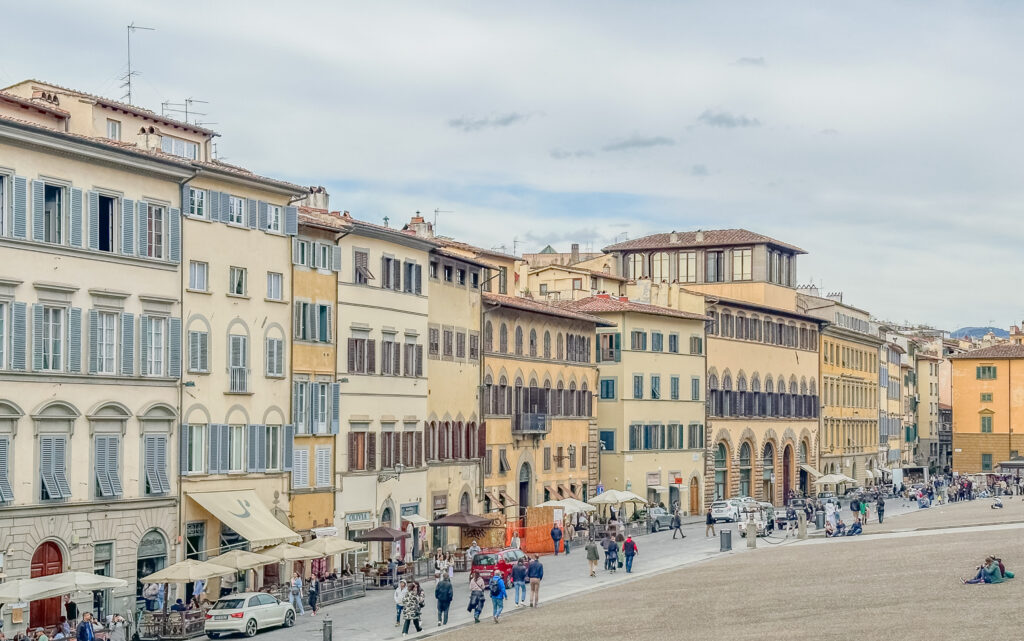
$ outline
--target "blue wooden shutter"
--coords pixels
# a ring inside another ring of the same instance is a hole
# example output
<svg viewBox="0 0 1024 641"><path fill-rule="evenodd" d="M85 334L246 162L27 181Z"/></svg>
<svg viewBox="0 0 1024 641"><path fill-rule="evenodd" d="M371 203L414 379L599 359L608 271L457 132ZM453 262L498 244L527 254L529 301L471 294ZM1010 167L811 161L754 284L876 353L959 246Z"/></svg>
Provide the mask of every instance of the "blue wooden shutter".
<svg viewBox="0 0 1024 641"><path fill-rule="evenodd" d="M41 181L31 180L32 192L32 206L33 218L32 222L33 230L33 240L43 243L45 236L45 222L44 217L45 195L45 184Z"/></svg>
<svg viewBox="0 0 1024 641"><path fill-rule="evenodd" d="M293 382L292 399L292 413L293 423L299 423L299 388L306 383L295 381L297 382Z"/></svg>
<svg viewBox="0 0 1024 641"><path fill-rule="evenodd" d="M136 205L137 211L137 256L144 257L148 256L148 203L145 201L137 201Z"/></svg>
<svg viewBox="0 0 1024 641"><path fill-rule="evenodd" d="M78 247L83 247L83 213L82 200L83 194L81 188L72 188L70 191L71 195L70 202L70 214L71 218L70 225L70 239L71 245Z"/></svg>
<svg viewBox="0 0 1024 641"><path fill-rule="evenodd" d="M120 439L114 435L107 437L107 473L114 496L119 496L123 495L123 488L120 479L119 469L120 457Z"/></svg>
<svg viewBox="0 0 1024 641"><path fill-rule="evenodd" d="M208 474L216 474L221 473L220 464L220 428L223 427L219 424L210 424L207 426L208 432Z"/></svg>
<svg viewBox="0 0 1024 641"><path fill-rule="evenodd" d="M250 199L246 199L247 226L252 229L257 228L257 214L258 204L256 200Z"/></svg>
<svg viewBox="0 0 1024 641"><path fill-rule="evenodd" d="M330 434L339 434L340 412L340 383L331 383L331 405Z"/></svg>
<svg viewBox="0 0 1024 641"><path fill-rule="evenodd" d="M307 433L312 434L316 434L317 421L319 409L318 403L319 399L319 384L310 382L308 395L310 399L307 421L308 428Z"/></svg>
<svg viewBox="0 0 1024 641"><path fill-rule="evenodd" d="M218 222L221 220L220 207L220 196L219 192L211 191L207 191L206 198L207 218L214 222Z"/></svg>
<svg viewBox="0 0 1024 641"><path fill-rule="evenodd" d="M33 304L33 370L38 371L42 370L44 365L43 358L43 306L39 304Z"/></svg>
<svg viewBox="0 0 1024 641"><path fill-rule="evenodd" d="M332 262L331 269L336 272L341 272L341 248L336 245L331 247L332 255Z"/></svg>
<svg viewBox="0 0 1024 641"><path fill-rule="evenodd" d="M247 462L246 471L251 473L258 472L258 445L259 439L257 425L250 424L246 426L247 440L246 450L247 458Z"/></svg>
<svg viewBox="0 0 1024 641"><path fill-rule="evenodd" d="M135 237L134 232L135 208L134 201L129 199L122 199L121 226L121 242L122 240L121 253L124 255L135 255L134 244Z"/></svg>
<svg viewBox="0 0 1024 641"><path fill-rule="evenodd" d="M6 502L13 501L14 497L13 490L10 483L9 466L10 442L8 438L0 438L0 502Z"/></svg>
<svg viewBox="0 0 1024 641"><path fill-rule="evenodd" d="M103 436L96 436L94 440L94 466L97 485L101 497L110 497L113 493L107 469L108 468L107 437Z"/></svg>
<svg viewBox="0 0 1024 641"><path fill-rule="evenodd" d="M297 218L297 207L293 206L285 206L285 233L288 235L296 235L298 223Z"/></svg>
<svg viewBox="0 0 1024 641"><path fill-rule="evenodd" d="M167 473L167 447L168 439L165 435L152 437L156 452L155 456L156 462L155 464L157 480L160 492L165 494L170 492L170 486L169 477Z"/></svg>
<svg viewBox="0 0 1024 641"><path fill-rule="evenodd" d="M187 424L179 424L179 471L182 476L189 472L188 457L190 446L190 436Z"/></svg>
<svg viewBox="0 0 1024 641"><path fill-rule="evenodd" d="M90 190L87 194L88 237L89 237L88 245L89 249L95 250L99 250L99 193Z"/></svg>
<svg viewBox="0 0 1024 641"><path fill-rule="evenodd" d="M26 370L27 360L27 304L23 302L12 302L11 307L11 343L10 366L12 370L21 371Z"/></svg>
<svg viewBox="0 0 1024 641"><path fill-rule="evenodd" d="M265 201L259 200L257 205L258 213L258 228L265 231L267 230L269 225L268 213L268 205Z"/></svg>
<svg viewBox="0 0 1024 641"><path fill-rule="evenodd" d="M71 373L81 373L82 330L81 326L82 316L82 309L73 306L69 311L68 334L68 368Z"/></svg>
<svg viewBox="0 0 1024 641"><path fill-rule="evenodd" d="M231 437L231 429L229 425L221 424L220 429L219 457L220 461L219 465L222 473L226 473L230 471Z"/></svg>
<svg viewBox="0 0 1024 641"><path fill-rule="evenodd" d="M257 448L256 463L257 461L256 471L262 473L267 472L267 430L265 424L256 425L257 431Z"/></svg>
<svg viewBox="0 0 1024 641"><path fill-rule="evenodd" d="M188 215L191 213L190 208L190 203L191 189L190 184L186 183L181 186L181 193L180 210L184 215Z"/></svg>
<svg viewBox="0 0 1024 641"><path fill-rule="evenodd" d="M282 469L289 472L292 468L292 462L294 447L295 428L294 425L284 425L284 435L282 447Z"/></svg>
<svg viewBox="0 0 1024 641"><path fill-rule="evenodd" d="M168 377L177 378L181 376L182 352L182 322L180 318L173 317L168 320L168 333L169 345L168 352L169 356L168 361Z"/></svg>
<svg viewBox="0 0 1024 641"><path fill-rule="evenodd" d="M58 437L53 439L53 474L59 493L60 498L71 498L71 492L66 473L66 452L67 442L66 437Z"/></svg>
<svg viewBox="0 0 1024 641"><path fill-rule="evenodd" d="M139 317L139 375L144 376L150 374L148 369L149 331L149 316L144 314Z"/></svg>
<svg viewBox="0 0 1024 641"><path fill-rule="evenodd" d="M27 239L27 220L28 216L27 179L16 175L13 179L13 201L12 234L14 238Z"/></svg>
<svg viewBox="0 0 1024 641"><path fill-rule="evenodd" d="M180 263L181 259L181 210L174 208L169 208L169 260L174 263Z"/></svg>
<svg viewBox="0 0 1024 641"><path fill-rule="evenodd" d="M121 375L133 375L134 367L134 314L128 313L122 313L121 318Z"/></svg>
<svg viewBox="0 0 1024 641"><path fill-rule="evenodd" d="M219 194L220 203L221 221L226 223L230 221L230 194L221 191Z"/></svg>
<svg viewBox="0 0 1024 641"><path fill-rule="evenodd" d="M60 490L54 477L54 470L55 466L54 455L56 437L39 437L40 476L43 487L50 498L60 498Z"/></svg>

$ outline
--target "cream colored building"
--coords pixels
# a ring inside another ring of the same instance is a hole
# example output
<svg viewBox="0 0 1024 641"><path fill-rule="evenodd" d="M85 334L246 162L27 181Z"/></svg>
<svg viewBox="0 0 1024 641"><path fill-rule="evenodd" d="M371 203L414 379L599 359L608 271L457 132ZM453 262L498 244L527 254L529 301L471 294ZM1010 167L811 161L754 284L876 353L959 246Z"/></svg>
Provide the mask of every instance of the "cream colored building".
<svg viewBox="0 0 1024 641"><path fill-rule="evenodd" d="M818 333L824 322L799 310L797 303L796 260L803 250L783 242L741 229L656 234L619 243L603 249L615 260L616 272L630 279L626 287L630 300L690 311L706 312L710 319L706 330L708 413L706 443L705 501L746 495L781 505L792 490L812 493L818 455L819 394Z"/></svg>
<svg viewBox="0 0 1024 641"><path fill-rule="evenodd" d="M603 272L573 265L568 266L553 264L529 270L526 290L532 293L535 298L554 302L580 300L601 294L611 294L617 296L623 294L626 279L611 273L610 267Z"/></svg>
<svg viewBox="0 0 1024 641"><path fill-rule="evenodd" d="M0 92L0 552L7 581L74 570L102 573L128 580L127 588L100 592L89 603L79 594L80 608L103 614L128 611L136 604L136 578L177 559L177 495L178 379L182 363L179 263L181 259L180 183L194 173L186 162L139 152L94 137L78 124L100 110L94 105L78 106L67 96L31 99ZM32 602L19 625L12 625L10 606L3 609L8 634L25 625L52 625L63 612L58 598ZM140 224L147 225L151 233L138 234Z"/></svg>
<svg viewBox="0 0 1024 641"><path fill-rule="evenodd" d="M428 415L428 304L430 252L438 245L406 232L353 219L345 212L343 220L352 230L340 239L341 267L338 277L338 373L340 386L340 441L335 466L342 475L335 507L335 525L350 538L365 530L382 525L399 528L407 516L429 517L425 455L424 428ZM410 539L395 548L385 545L384 556L410 556L413 552ZM379 558L381 545L370 545L370 558Z"/></svg>
<svg viewBox="0 0 1024 641"><path fill-rule="evenodd" d="M915 463L926 466L932 471L942 468L945 462L940 462L939 445L939 366L942 359L937 355L918 350L915 354L917 389L915 401L918 447L915 457Z"/></svg>
<svg viewBox="0 0 1024 641"><path fill-rule="evenodd" d="M597 328L595 352L599 371L597 403L597 419L600 448L599 479L604 488L632 491L672 510L678 508L682 514L701 515L704 507L705 395L706 358L704 330L707 317L702 314L637 303L622 297L601 294L566 305L571 309L600 317L615 324L614 328Z"/></svg>

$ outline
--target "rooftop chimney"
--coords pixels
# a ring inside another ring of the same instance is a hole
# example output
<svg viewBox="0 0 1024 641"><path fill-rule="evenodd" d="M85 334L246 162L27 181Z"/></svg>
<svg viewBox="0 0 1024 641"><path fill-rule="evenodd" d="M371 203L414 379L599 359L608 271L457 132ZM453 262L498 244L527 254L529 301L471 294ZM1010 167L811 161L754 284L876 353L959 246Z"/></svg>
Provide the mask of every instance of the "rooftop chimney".
<svg viewBox="0 0 1024 641"><path fill-rule="evenodd" d="M571 248L570 264L576 264L580 261L579 243L572 243Z"/></svg>
<svg viewBox="0 0 1024 641"><path fill-rule="evenodd" d="M605 293L600 293L596 295L597 298L602 299L609 299L611 298L609 294Z"/></svg>
<svg viewBox="0 0 1024 641"><path fill-rule="evenodd" d="M329 195L325 187L321 186L308 186L306 192L301 200L297 201L296 205L324 211L329 211Z"/></svg>
<svg viewBox="0 0 1024 641"><path fill-rule="evenodd" d="M695 240L698 244L704 242L704 232L701 230L697 230L696 234L695 235Z"/></svg>
<svg viewBox="0 0 1024 641"><path fill-rule="evenodd" d="M628 303L629 301L629 299L625 296L619 296L619 299L617 299L621 302Z"/></svg>
<svg viewBox="0 0 1024 641"><path fill-rule="evenodd" d="M674 230L673 230L670 235L670 243L675 244L679 242L679 237L676 231Z"/></svg>
<svg viewBox="0 0 1024 641"><path fill-rule="evenodd" d="M424 219L418 209L405 227L406 230L411 231L418 237L425 238L434 238L434 232L432 224Z"/></svg>

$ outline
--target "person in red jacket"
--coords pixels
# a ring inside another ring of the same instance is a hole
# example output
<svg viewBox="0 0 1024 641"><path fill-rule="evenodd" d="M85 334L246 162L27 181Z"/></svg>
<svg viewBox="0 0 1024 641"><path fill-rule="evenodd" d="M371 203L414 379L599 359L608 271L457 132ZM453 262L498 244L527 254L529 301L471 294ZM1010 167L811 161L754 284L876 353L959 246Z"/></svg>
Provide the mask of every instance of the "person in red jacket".
<svg viewBox="0 0 1024 641"><path fill-rule="evenodd" d="M625 556L626 573L631 573L632 569L633 559L638 552L638 548L630 535L623 544L623 552Z"/></svg>

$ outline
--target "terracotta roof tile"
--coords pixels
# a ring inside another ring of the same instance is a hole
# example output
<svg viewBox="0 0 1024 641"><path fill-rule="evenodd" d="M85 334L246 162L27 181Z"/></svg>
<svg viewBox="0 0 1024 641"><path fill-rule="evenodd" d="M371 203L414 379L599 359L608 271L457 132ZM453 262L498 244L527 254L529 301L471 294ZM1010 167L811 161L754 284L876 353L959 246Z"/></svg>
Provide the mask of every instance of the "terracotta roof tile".
<svg viewBox="0 0 1024 641"><path fill-rule="evenodd" d="M557 304L561 307L591 314L631 312L672 317L693 320L706 320L710 318L704 315L665 307L635 302L630 300L625 301L609 296L595 296L573 301L565 301Z"/></svg>
<svg viewBox="0 0 1024 641"><path fill-rule="evenodd" d="M512 308L532 312L592 323L604 327L612 327L616 324L606 320L583 312L567 309L544 302L526 298L485 292L483 295L484 301L499 306Z"/></svg>
<svg viewBox="0 0 1024 641"><path fill-rule="evenodd" d="M784 243L775 239L743 229L727 229L723 230L709 230L685 232L676 232L655 234L611 245L604 248L604 252L649 249L671 249L724 246L747 244L769 244L801 254L807 253L802 249L790 244ZM702 234L702 240L697 240L697 234ZM673 234L676 238L673 243Z"/></svg>
<svg viewBox="0 0 1024 641"><path fill-rule="evenodd" d="M470 244L445 237L436 236L430 240L440 245L455 248L465 251L502 258L513 260L521 260L516 256L492 250L474 246Z"/></svg>
<svg viewBox="0 0 1024 641"><path fill-rule="evenodd" d="M344 221L339 212L329 212L326 210L299 206L298 210L299 224L304 224L302 223L323 227L337 231L342 231L351 227L351 224Z"/></svg>
<svg viewBox="0 0 1024 641"><path fill-rule="evenodd" d="M1015 359L1020 358L1024 359L1024 345L1009 343L1004 343L974 350L964 353L951 355L950 359L972 359L976 360L995 359Z"/></svg>
<svg viewBox="0 0 1024 641"><path fill-rule="evenodd" d="M27 107L35 109L65 118L70 116L70 112L42 102L29 100L22 97L6 91L0 90L0 97L11 102Z"/></svg>

